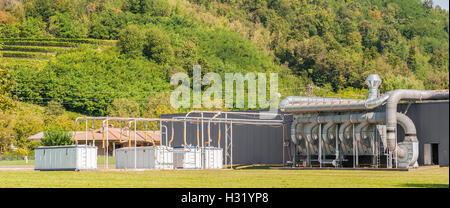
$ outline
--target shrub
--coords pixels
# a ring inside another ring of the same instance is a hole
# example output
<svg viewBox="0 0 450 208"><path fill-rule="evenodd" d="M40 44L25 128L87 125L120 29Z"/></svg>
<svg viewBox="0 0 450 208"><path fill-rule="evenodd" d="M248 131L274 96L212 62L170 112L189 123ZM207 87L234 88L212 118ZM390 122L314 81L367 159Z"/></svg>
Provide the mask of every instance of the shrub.
<svg viewBox="0 0 450 208"><path fill-rule="evenodd" d="M46 146L57 146L70 145L74 144L74 139L73 141L71 133L56 129L54 130L49 130L45 132L44 131L44 136L41 140L41 145Z"/></svg>

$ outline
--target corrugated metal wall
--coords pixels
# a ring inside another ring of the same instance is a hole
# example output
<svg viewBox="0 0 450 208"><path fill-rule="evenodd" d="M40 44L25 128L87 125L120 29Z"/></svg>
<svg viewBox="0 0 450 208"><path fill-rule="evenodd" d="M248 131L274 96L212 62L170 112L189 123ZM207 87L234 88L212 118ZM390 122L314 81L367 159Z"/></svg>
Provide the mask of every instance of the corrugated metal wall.
<svg viewBox="0 0 450 208"><path fill-rule="evenodd" d="M416 127L417 131L417 135L419 142L419 157L418 161L419 165L424 165L424 145L434 143L438 144L439 150L439 164L443 166L449 166L449 101L444 102L435 102L417 103L411 104L408 109L408 104L399 104L398 109L399 112L406 112L406 115L412 119Z"/></svg>
<svg viewBox="0 0 450 208"><path fill-rule="evenodd" d="M287 116L284 129L285 133L283 137L283 126L263 126L241 125L233 125L233 164L283 164L283 156L285 161L291 160L288 148L283 148L283 138L285 139L285 143L290 142L290 125L293 117ZM418 135L420 151L419 154L419 164L423 166L424 156L424 144L431 143L439 143L439 161L440 165L448 166L449 156L449 101L444 102L413 103L408 108L408 104L399 104L398 112L405 112L412 119L416 126ZM180 146L184 143L183 138L183 123L174 123L174 140L171 146ZM191 124L187 123L187 144L193 145L197 145L197 124ZM211 135L212 141L211 145L217 147L219 124L211 124ZM225 135L224 124L221 124L221 147L224 148ZM169 114L161 116L164 118L170 118L176 116L183 116L186 114ZM162 123L168 127L168 138L171 139L171 123ZM204 123L204 137L206 143L208 136L207 127L207 123ZM250 118L247 116L239 116L233 115L233 118ZM199 129L199 136L201 140L201 125L198 125ZM402 129L398 127L400 136L402 133ZM191 116L200 116L193 114ZM400 142L403 139L399 138Z"/></svg>
<svg viewBox="0 0 450 208"><path fill-rule="evenodd" d="M283 137L282 126L261 126L247 125L233 124L233 164L283 164ZM171 127L174 126L174 140L171 145L175 147L184 144L183 135L184 124L177 122L173 123L167 122L162 123L168 127L168 138L171 139ZM199 136L201 141L201 124L191 124L187 123L186 139L188 145L197 146L197 125L199 130ZM218 140L219 124L215 124L211 123L211 146L218 147ZM225 125L220 123L221 136L220 147L224 149L225 141ZM242 115L230 115L229 118L246 119L255 119L255 117ZM204 126L204 141L207 142L208 138L208 125L205 121ZM160 116L163 118L170 118L179 116L183 116L186 114L168 114ZM285 138L287 141L290 123L289 123L284 126L285 132ZM201 116L197 114L191 114L191 116ZM289 117L285 120L291 120ZM162 144L166 144L164 140Z"/></svg>

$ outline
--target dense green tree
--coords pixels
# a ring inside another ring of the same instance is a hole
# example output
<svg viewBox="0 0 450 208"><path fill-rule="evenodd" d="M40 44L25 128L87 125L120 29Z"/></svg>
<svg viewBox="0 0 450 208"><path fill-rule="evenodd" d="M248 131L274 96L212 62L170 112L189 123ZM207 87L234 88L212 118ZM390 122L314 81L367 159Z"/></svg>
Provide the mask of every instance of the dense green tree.
<svg viewBox="0 0 450 208"><path fill-rule="evenodd" d="M50 17L49 20L49 32L55 36L55 37L64 38L80 38L85 36L86 35L82 33L83 31L80 27L80 25L75 23L72 19L72 17L66 13L61 13L57 12L55 15Z"/></svg>
<svg viewBox="0 0 450 208"><path fill-rule="evenodd" d="M108 115L114 117L139 117L140 115L140 107L138 103L133 101L134 100L129 100L125 98L116 98L108 108Z"/></svg>
<svg viewBox="0 0 450 208"><path fill-rule="evenodd" d="M138 14L136 13L144 14L146 13L151 15L158 16L169 16L172 10L171 6L167 1L163 0L125 0L122 6L122 9L127 10L133 13Z"/></svg>
<svg viewBox="0 0 450 208"><path fill-rule="evenodd" d="M39 18L29 17L23 22L19 25L20 32L19 35L20 37L29 38L40 38L48 36L48 34L46 30L46 26L45 22L41 21Z"/></svg>
<svg viewBox="0 0 450 208"><path fill-rule="evenodd" d="M144 45L144 35L141 29L134 25L130 25L121 30L119 34L118 45L122 53L134 58L137 57L142 56Z"/></svg>
<svg viewBox="0 0 450 208"><path fill-rule="evenodd" d="M5 25L1 25L0 23L0 37L9 38L14 38L19 37L21 30L15 25L9 24Z"/></svg>
<svg viewBox="0 0 450 208"><path fill-rule="evenodd" d="M12 79L8 69L2 69L0 66L0 112L2 112L9 109L14 106L13 105L13 101L10 97L10 93L12 89L14 83Z"/></svg>
<svg viewBox="0 0 450 208"><path fill-rule="evenodd" d="M162 31L157 27L152 26L147 29L146 33L147 35L145 41L143 53L146 57L158 63L165 63L171 61L173 58L174 53L171 44L171 40L169 36L168 36Z"/></svg>
<svg viewBox="0 0 450 208"><path fill-rule="evenodd" d="M24 8L27 16L38 17L42 17L43 21L48 22L50 18L58 13L62 13L63 14L67 13L72 12L72 7L73 5L70 0L24 0Z"/></svg>
<svg viewBox="0 0 450 208"><path fill-rule="evenodd" d="M107 9L102 11L99 13L93 14L91 18L89 32L89 37L93 38L104 39L118 39L118 35L122 28L126 26L127 18L127 14L120 12L115 11L111 9Z"/></svg>

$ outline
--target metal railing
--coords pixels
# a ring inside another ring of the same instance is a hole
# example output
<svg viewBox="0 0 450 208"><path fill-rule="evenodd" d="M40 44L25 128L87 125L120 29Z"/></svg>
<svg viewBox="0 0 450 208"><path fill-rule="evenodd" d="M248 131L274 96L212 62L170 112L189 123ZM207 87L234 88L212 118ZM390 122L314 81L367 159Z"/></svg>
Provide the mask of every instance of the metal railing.
<svg viewBox="0 0 450 208"><path fill-rule="evenodd" d="M235 112L213 111L191 111L184 116L169 118L170 119L158 118L145 118L123 117L78 117L75 121L75 128L74 132L77 132L77 126L79 121L85 121L85 142L88 143L89 132L88 123L90 120L93 124L94 120L101 121L102 125L102 131L105 132L105 151L109 154L109 122L128 121L130 131L134 131L134 134L130 133L129 142L134 141L134 157L135 169L136 169L137 153L136 149L137 145L136 135L138 122L145 122L146 132L147 130L147 123L155 123L159 128L161 132L160 135L160 144L162 144L163 138L163 131L164 129L165 143L166 146L171 146L169 141L167 145L167 135L168 131L167 126L161 124L164 122L168 122L173 124L179 122L184 123L183 138L185 141L186 133L186 123L202 124L202 136L201 141L202 160L203 162L204 152L203 124L206 123L208 132L210 132L211 124L212 123L225 125L225 139L224 158L225 166L232 168L233 164L232 152L233 144L233 134L232 129L233 125L256 125L279 126L284 125L284 119L283 114L259 112ZM258 116L262 114L267 115L273 115L274 119L258 119L260 118L255 116ZM251 117L246 119L238 118L232 118L232 115ZM105 164L106 168L109 168L109 157L105 157ZM190 115L192 114L200 114L196 117Z"/></svg>

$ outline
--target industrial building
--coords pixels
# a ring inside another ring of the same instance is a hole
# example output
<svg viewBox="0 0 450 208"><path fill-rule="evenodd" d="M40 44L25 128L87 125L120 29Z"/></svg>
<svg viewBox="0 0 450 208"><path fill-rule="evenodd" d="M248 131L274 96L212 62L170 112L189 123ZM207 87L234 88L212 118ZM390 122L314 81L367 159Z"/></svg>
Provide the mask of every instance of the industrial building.
<svg viewBox="0 0 450 208"><path fill-rule="evenodd" d="M290 166L317 166L321 167L332 166L336 167L409 168L421 165L437 165L448 166L448 123L449 119L448 90L396 90L380 95L378 91L381 81L377 75L370 75L366 81L371 92L366 100L307 97L288 97L280 103L280 114L283 118L282 125L234 125L232 154L234 164L282 164ZM166 126L173 126L175 134L185 132L186 138L175 135L173 145L196 145L196 140L202 125L198 123L173 123L167 122ZM218 123L208 126L213 135L210 144L224 146L224 141L217 138L224 134L224 127ZM185 114L169 114L161 117L166 118L178 118L186 116ZM247 115L236 113L233 118L240 119L248 119ZM169 137L173 136L169 130ZM199 135L206 136L204 132ZM202 127L207 128L204 123Z"/></svg>
<svg viewBox="0 0 450 208"><path fill-rule="evenodd" d="M244 165L253 164L281 164L288 165L289 161L292 161L292 155L289 146L291 146L290 131L290 127L292 123L292 115L285 115L286 124L282 126L238 125L234 127L234 147L233 151L234 155L233 160L235 164L240 164ZM398 107L398 112L403 112L413 121L417 129L417 136L419 144L419 150L418 163L420 166L425 165L434 165L449 166L449 101L442 101L440 102L429 102L401 103ZM195 144L196 133L197 129L197 125L187 125L187 139L189 144ZM211 125L211 131L214 134L212 144L216 145L219 130L218 125ZM175 136L173 143L176 146L180 146L184 143L182 137ZM175 132L183 132L184 127L182 123L174 123ZM182 117L186 114L164 114L162 118ZM403 129L399 128L398 137L400 142L403 140ZM244 116L235 116L238 118L247 118ZM169 137L171 137L171 132L169 131ZM168 123L166 125L170 126L172 124ZM254 113L259 111L250 111Z"/></svg>

